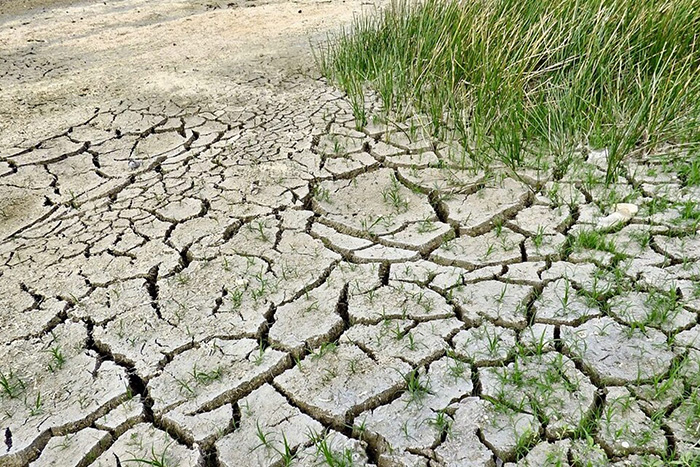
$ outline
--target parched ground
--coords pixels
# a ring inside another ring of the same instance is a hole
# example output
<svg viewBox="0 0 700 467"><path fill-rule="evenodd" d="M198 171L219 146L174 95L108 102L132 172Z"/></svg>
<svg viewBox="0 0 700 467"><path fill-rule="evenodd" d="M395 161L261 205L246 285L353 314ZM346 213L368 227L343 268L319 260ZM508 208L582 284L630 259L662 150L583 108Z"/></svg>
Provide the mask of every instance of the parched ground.
<svg viewBox="0 0 700 467"><path fill-rule="evenodd" d="M126 0L102 2L3 2L0 8L0 433L0 465L363 466L634 465L662 465L662 457L700 454L700 275L700 191L653 159L628 162L619 184L602 187L606 153L574 150L569 164L542 160L538 170L473 169L459 147L430 139L420 118L401 124L371 124L357 132L349 102L319 77L308 45L376 5L352 0L287 2Z"/></svg>

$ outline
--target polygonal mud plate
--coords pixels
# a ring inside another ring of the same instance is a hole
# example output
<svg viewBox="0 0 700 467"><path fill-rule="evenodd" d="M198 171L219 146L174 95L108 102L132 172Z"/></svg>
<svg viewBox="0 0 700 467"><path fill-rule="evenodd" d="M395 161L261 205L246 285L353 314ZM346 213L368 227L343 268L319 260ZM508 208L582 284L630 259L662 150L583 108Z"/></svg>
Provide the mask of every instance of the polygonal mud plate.
<svg viewBox="0 0 700 467"><path fill-rule="evenodd" d="M484 322L483 324L477 327L461 331L453 337L453 343L456 355L472 362L476 365L491 365L503 362L514 349L516 341L515 332L511 329L503 328L492 324L488 322Z"/></svg>
<svg viewBox="0 0 700 467"><path fill-rule="evenodd" d="M144 406L142 396L132 396L124 401L116 407L95 421L95 428L102 430L120 433L140 422L144 421Z"/></svg>
<svg viewBox="0 0 700 467"><path fill-rule="evenodd" d="M313 443L313 434L321 434L323 426L288 403L284 397L267 383L237 402L240 412L240 421L234 431L215 443L221 464L228 467L235 467L245 465L267 466L278 465L285 453L303 449Z"/></svg>
<svg viewBox="0 0 700 467"><path fill-rule="evenodd" d="M406 183L419 189L424 192L429 192L433 190L437 190L441 193L445 194L458 193L462 195L476 192L485 178L484 174L480 172L474 172L463 170L455 170L452 168L431 168L417 169L402 168L398 169L399 177Z"/></svg>
<svg viewBox="0 0 700 467"><path fill-rule="evenodd" d="M166 355L186 347L191 344L192 338L188 336L185 329L180 329L160 319L154 310L148 302L145 307L137 307L120 315L114 320L109 322L104 326L96 326L93 333L95 344L101 351L108 352L121 360L133 365L140 376L145 379L149 379L157 373L162 362L166 359Z"/></svg>
<svg viewBox="0 0 700 467"><path fill-rule="evenodd" d="M669 377L661 379L655 380L651 383L635 386L627 387L635 396L640 407L647 413L652 413L666 411L675 405L683 396L684 388L683 379L679 374L680 366L674 363L669 371Z"/></svg>
<svg viewBox="0 0 700 467"><path fill-rule="evenodd" d="M523 459L518 462L518 466L529 467L540 467L545 466L550 467L568 465L568 454L571 444L571 440L565 439L553 443L547 442L541 443L532 448Z"/></svg>
<svg viewBox="0 0 700 467"><path fill-rule="evenodd" d="M380 446L380 452L400 453L409 449L416 451L425 451L439 443L443 428L446 429L452 421L448 414L437 414L421 403L420 399L412 400L405 392L402 397L387 405L382 406L369 413L360 414L356 423L360 423L363 428L363 435L374 445Z"/></svg>
<svg viewBox="0 0 700 467"><path fill-rule="evenodd" d="M43 450L39 458L30 464L31 467L58 467L62 466L67 467L76 467L96 458L98 453L109 446L112 439L110 435L107 431L103 431L88 427L75 433L68 434L61 436L51 438Z"/></svg>
<svg viewBox="0 0 700 467"><path fill-rule="evenodd" d="M611 315L630 325L650 326L666 332L674 333L687 328L696 322L697 315L682 308L681 304L674 291L673 295L657 291L647 292L631 292L613 297L609 302Z"/></svg>
<svg viewBox="0 0 700 467"><path fill-rule="evenodd" d="M599 445L597 445L592 437L589 437L584 440L573 440L571 443L571 457L575 465L605 466L611 464L606 453Z"/></svg>
<svg viewBox="0 0 700 467"><path fill-rule="evenodd" d="M298 355L305 346L311 348L318 347L321 343L335 340L343 331L344 323L337 311L342 290L339 285L331 285L326 284L308 292L295 301L279 307L275 313L275 321L269 332L269 338L271 342Z"/></svg>
<svg viewBox="0 0 700 467"><path fill-rule="evenodd" d="M370 240L356 237L339 232L332 228L320 222L314 222L311 229L311 233L315 238L319 238L334 251L338 251L345 255L349 255L352 251L370 246L374 243Z"/></svg>
<svg viewBox="0 0 700 467"><path fill-rule="evenodd" d="M511 284L493 280L488 280L460 286L451 290L453 299L460 312L460 318L467 323L477 325L486 319L500 326L522 329L527 326L527 304L533 292L533 288L527 285Z"/></svg>
<svg viewBox="0 0 700 467"><path fill-rule="evenodd" d="M416 223L410 223L403 229L394 233L380 237L380 241L385 245L419 251L425 254L439 246L440 244L453 238L454 232L451 226L444 223L438 222L436 218L428 218Z"/></svg>
<svg viewBox="0 0 700 467"><path fill-rule="evenodd" d="M649 419L641 410L637 402L627 389L622 387L608 387L596 437L597 442L607 451L619 456L635 453L638 454L649 453L664 454L666 447L666 439L660 424Z"/></svg>
<svg viewBox="0 0 700 467"><path fill-rule="evenodd" d="M536 322L557 325L561 324L572 325L576 325L589 318L600 316L601 314L600 309L590 304L591 300L582 297L567 279L557 279L546 286L534 304Z"/></svg>
<svg viewBox="0 0 700 467"><path fill-rule="evenodd" d="M681 261L696 261L700 260L700 235L696 234L697 235L686 237L675 237L655 236L654 239L659 249L674 259Z"/></svg>
<svg viewBox="0 0 700 467"><path fill-rule="evenodd" d="M508 264L506 273L502 275L503 278L516 283L520 283L530 285L536 285L541 284L540 273L546 269L546 261L530 261L523 263Z"/></svg>
<svg viewBox="0 0 700 467"><path fill-rule="evenodd" d="M643 331L622 325L607 317L593 319L577 327L561 326L561 340L568 353L582 360L584 367L603 384L624 384L633 382L642 383L658 377L667 371L674 356L665 335L651 327Z"/></svg>
<svg viewBox="0 0 700 467"><path fill-rule="evenodd" d="M0 309L21 311L17 313L0 313L0 327L3 331L3 340L9 342L22 337L34 335L38 335L52 323L56 321L61 313L66 309L67 302L53 298L48 298L42 301L38 306L34 306L34 299L27 293L9 286L6 290L8 296L0 298ZM26 305L26 299L28 295L32 303ZM0 283L0 288L4 287L7 283Z"/></svg>
<svg viewBox="0 0 700 467"><path fill-rule="evenodd" d="M380 365L368 357L364 352L354 345L343 344L323 346L315 353L308 356L293 368L274 379L274 385L306 412L334 426L341 427L346 423L346 417L374 407L386 401L399 391L405 385L404 376L410 372L410 366L400 360L386 361Z"/></svg>
<svg viewBox="0 0 700 467"><path fill-rule="evenodd" d="M580 288L591 289L596 281L596 274L598 267L591 263L575 263L563 261L552 262L550 267L541 273L542 280L553 280L563 278L568 280Z"/></svg>
<svg viewBox="0 0 700 467"><path fill-rule="evenodd" d="M566 238L563 234L558 233L550 235L535 236L527 238L524 244L525 254L528 261L532 261L555 260L560 258L564 249L566 241Z"/></svg>
<svg viewBox="0 0 700 467"><path fill-rule="evenodd" d="M360 151L364 141L364 135L359 134L351 136L336 134L325 134L319 140L317 150L322 153L329 156L338 156Z"/></svg>
<svg viewBox="0 0 700 467"><path fill-rule="evenodd" d="M364 152L360 152L351 155L339 157L328 158L323 166L324 169L337 178L346 178L356 176L366 171L371 167L378 166L378 161L369 154Z"/></svg>
<svg viewBox="0 0 700 467"><path fill-rule="evenodd" d="M590 382L587 377L577 370L573 362L559 353L552 352L528 357L516 356L515 361L504 368L483 368L479 370L480 379L482 386L482 394L513 407L520 407L532 413L541 413L548 421L546 432L550 438L560 438L573 432L588 415L593 408L594 398L596 388Z"/></svg>
<svg viewBox="0 0 700 467"><path fill-rule="evenodd" d="M178 328L183 334L195 335L195 341L218 335L239 335L247 332L254 333L266 320L265 316L272 300L280 295L280 279L267 271L267 263L260 259L225 255L209 261L193 261L185 270L159 282L158 287L158 300L161 316L171 325Z"/></svg>
<svg viewBox="0 0 700 467"><path fill-rule="evenodd" d="M520 344L526 349L535 353L549 352L555 349L555 339L554 335L556 326L538 323L536 323L522 330L520 334Z"/></svg>
<svg viewBox="0 0 700 467"><path fill-rule="evenodd" d="M696 387L700 386L700 350L693 348L688 350L687 357L681 360L678 374L692 387Z"/></svg>
<svg viewBox="0 0 700 467"><path fill-rule="evenodd" d="M375 325L367 325L357 324L351 327L340 337L340 342L354 343L369 351L380 362L399 358L415 366L423 365L433 360L443 353L447 345L446 339L456 332L464 323L455 318L448 319L432 320L416 324L409 320L385 320Z"/></svg>
<svg viewBox="0 0 700 467"><path fill-rule="evenodd" d="M314 208L340 232L357 235L383 235L394 232L407 222L415 222L432 217L436 214L428 202L427 197L413 192L397 181L391 169L381 169L376 171L359 175L351 181L330 181L321 183L314 199Z"/></svg>
<svg viewBox="0 0 700 467"><path fill-rule="evenodd" d="M352 294L348 301L348 315L351 323L373 324L378 323L386 319L408 319L421 320L454 317L455 313L444 297L431 290L412 283L392 281L388 285L359 294Z"/></svg>
<svg viewBox="0 0 700 467"><path fill-rule="evenodd" d="M676 444L679 455L696 456L700 455L700 447L697 440L700 439L700 389L695 388L671 414L668 418L666 422L673 433Z"/></svg>
<svg viewBox="0 0 700 467"><path fill-rule="evenodd" d="M513 222L516 226L525 231L532 236L537 235L553 235L560 232L565 222L570 217L569 209L565 206L556 208L540 205L535 205L519 211Z"/></svg>
<svg viewBox="0 0 700 467"><path fill-rule="evenodd" d="M439 442L442 435L448 434L453 421L446 409L470 393L473 387L470 370L463 363L445 357L430 364L427 374L421 371L413 373L413 384L397 399L391 403L359 415L354 422L356 431L361 425L363 436L367 436L373 446L378 446L381 453L404 453L408 450L413 452L429 450Z"/></svg>
<svg viewBox="0 0 700 467"><path fill-rule="evenodd" d="M470 397L460 401L453 417L454 421L446 440L435 449L436 458L447 465L462 465L491 467L493 463L493 453L481 442L477 433L480 427L489 423L487 403L475 397Z"/></svg>
<svg viewBox="0 0 700 467"><path fill-rule="evenodd" d="M514 214L523 207L530 196L530 191L527 186L510 178L506 178L500 182L479 190L475 193L466 195L457 194L451 195L444 201L448 214L448 218L450 222L460 226L461 234L474 234L483 233L495 222L506 218Z"/></svg>
<svg viewBox="0 0 700 467"><path fill-rule="evenodd" d="M258 385L272 374L279 373L291 363L288 355L277 350L261 348L258 342L252 339L226 340L215 339L178 355L166 366L161 374L148 382L149 395L154 399L153 410L158 416L173 409L179 413L190 414L199 411L212 410L235 399L250 388Z"/></svg>
<svg viewBox="0 0 700 467"><path fill-rule="evenodd" d="M397 248L379 244L376 244L369 247L355 250L352 254L352 261L360 263L374 262L377 263L400 263L417 260L420 256L418 252L401 248Z"/></svg>
<svg viewBox="0 0 700 467"><path fill-rule="evenodd" d="M312 445L298 451L290 467L303 467L327 464L327 465L348 466L354 466L361 467L370 465L368 459L365 449L366 443L354 439L348 438L339 432L331 431L327 434L320 434L314 437L314 441Z"/></svg>
<svg viewBox="0 0 700 467"><path fill-rule="evenodd" d="M521 245L526 238L506 228L497 228L482 235L474 237L464 235L443 244L431 254L430 259L439 264L462 267L470 270L480 267L515 263L522 262Z"/></svg>
<svg viewBox="0 0 700 467"><path fill-rule="evenodd" d="M505 405L494 405L493 403L484 401L485 413L478 426L483 438L483 443L491 449L501 461L514 461L516 457L524 454L527 447L540 440L541 427L536 417L529 413L515 410Z"/></svg>
<svg viewBox="0 0 700 467"><path fill-rule="evenodd" d="M167 465L186 465L193 466L200 465L202 460L198 450L189 449L178 443L168 434L147 423L141 423L122 434L110 448L99 456L93 465L97 467L114 467L116 458L124 465L136 464Z"/></svg>
<svg viewBox="0 0 700 467"><path fill-rule="evenodd" d="M393 266L390 271L389 280L396 281L413 282L422 285L429 283L434 278L442 274L450 274L454 277L453 282L461 280L461 274L467 271L460 268L447 267L439 265L422 259L414 262L405 263L401 265Z"/></svg>
<svg viewBox="0 0 700 467"><path fill-rule="evenodd" d="M196 444L202 447L202 449L209 449L213 443L227 433L233 430L236 424L237 407L227 404L213 409L200 412L195 412L185 413L175 410L169 412L162 416L162 427L174 433L178 433L179 439L190 444Z"/></svg>

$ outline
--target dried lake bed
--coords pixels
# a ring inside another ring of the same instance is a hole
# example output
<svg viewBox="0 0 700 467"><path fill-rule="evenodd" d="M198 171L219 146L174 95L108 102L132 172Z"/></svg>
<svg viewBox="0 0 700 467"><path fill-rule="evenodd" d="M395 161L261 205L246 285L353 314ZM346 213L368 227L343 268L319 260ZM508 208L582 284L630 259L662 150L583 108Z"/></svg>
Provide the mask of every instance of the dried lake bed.
<svg viewBox="0 0 700 467"><path fill-rule="evenodd" d="M373 122L357 130L350 103L316 71L309 45L376 5L358 1L232 2L123 0L115 2L68 2L4 11L0 17L0 424L0 465L360 466L663 465L668 456L700 456L700 235L700 192L655 158L627 160L619 182L605 187L605 150L576 149L564 172L545 159L532 168L472 167L458 145L434 140L419 117L400 123Z"/></svg>

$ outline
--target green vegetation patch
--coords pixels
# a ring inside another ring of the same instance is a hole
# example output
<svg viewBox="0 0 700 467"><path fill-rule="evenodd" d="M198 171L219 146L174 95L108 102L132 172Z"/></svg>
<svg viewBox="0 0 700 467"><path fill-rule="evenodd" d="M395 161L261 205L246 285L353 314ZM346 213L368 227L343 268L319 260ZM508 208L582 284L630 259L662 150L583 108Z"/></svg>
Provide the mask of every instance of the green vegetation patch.
<svg viewBox="0 0 700 467"><path fill-rule="evenodd" d="M700 5L699 0L468 0L428 0L418 3L399 0L383 11L356 19L353 25L317 50L317 57L324 74L348 93L358 126L366 124L365 92L369 87L376 92L385 110L403 118L417 113L427 115L435 137L456 138L475 162L485 164L495 159L513 166L527 165L534 155L548 154L568 158L577 147L608 148L607 182L615 178L621 159L631 153L649 153L660 150L686 162L681 172L687 185L698 184L697 165L700 137Z"/></svg>

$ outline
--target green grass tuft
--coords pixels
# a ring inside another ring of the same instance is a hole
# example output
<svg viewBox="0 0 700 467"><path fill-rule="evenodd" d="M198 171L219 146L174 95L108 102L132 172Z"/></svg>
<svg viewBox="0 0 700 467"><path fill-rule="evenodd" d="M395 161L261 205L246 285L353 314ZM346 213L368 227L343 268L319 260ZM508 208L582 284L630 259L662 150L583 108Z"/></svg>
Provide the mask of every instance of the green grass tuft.
<svg viewBox="0 0 700 467"><path fill-rule="evenodd" d="M485 164L497 159L511 166L527 165L543 154L566 159L579 146L608 149L607 183L615 179L621 159L633 153L651 152L660 147L697 162L700 140L700 0L485 0L427 0L418 3L399 0L379 14L357 18L352 26L315 51L323 73L348 93L359 125L367 121L363 106L367 85L375 90L385 108L402 118L417 113L428 115L435 136L457 138L475 162ZM691 163L683 172L687 184L697 184L697 166Z"/></svg>

